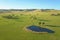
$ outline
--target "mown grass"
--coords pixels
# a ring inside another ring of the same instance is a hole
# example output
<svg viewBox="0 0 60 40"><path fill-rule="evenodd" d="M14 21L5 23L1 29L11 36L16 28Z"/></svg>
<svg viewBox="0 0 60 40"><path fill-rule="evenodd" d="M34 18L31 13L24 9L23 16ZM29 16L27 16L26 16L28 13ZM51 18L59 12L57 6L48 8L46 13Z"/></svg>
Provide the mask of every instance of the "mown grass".
<svg viewBox="0 0 60 40"><path fill-rule="evenodd" d="M8 14L9 13L4 14L0 14L0 40L60 40L60 31L59 33L60 27L58 27L57 26L59 26L60 26L60 16L51 16L51 14L44 12L46 13L40 12L23 12L22 16L20 13L14 13L16 14L13 13L15 15L16 15L20 18L18 19L8 19L1 16L4 16L11 15L12 13ZM48 28L55 31L55 33L53 34L48 34L50 33L45 34L41 34L37 33L27 32L28 31L24 30L24 27L29 26L31 25L38 25L42 27ZM45 25L44 25L42 25L42 26L38 24L40 22L45 22ZM31 16L36 16L37 19L34 19L32 20ZM55 27L47 26L46 25L56 25L56 26L56 27ZM37 14L38 14L38 15L37 16ZM38 20L39 19L41 20Z"/></svg>

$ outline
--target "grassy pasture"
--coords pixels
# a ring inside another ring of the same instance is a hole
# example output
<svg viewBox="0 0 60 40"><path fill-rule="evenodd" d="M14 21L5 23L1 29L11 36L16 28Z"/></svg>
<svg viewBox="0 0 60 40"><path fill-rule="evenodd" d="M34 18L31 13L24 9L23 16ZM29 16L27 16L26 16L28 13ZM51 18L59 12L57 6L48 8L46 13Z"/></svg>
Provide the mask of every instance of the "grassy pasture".
<svg viewBox="0 0 60 40"><path fill-rule="evenodd" d="M12 12L12 13L6 13L4 14L4 13L0 14L0 40L60 40L60 16L51 16L51 14L49 12L35 12L34 10L33 12ZM28 32L26 30L24 30L24 27L30 26L30 25L37 25L37 26L41 26L41 27L48 28L48 29L54 30L56 32L52 34L47 33L47 34L39 34L39 33L33 33L28 31ZM45 25L39 25L38 23L40 22L45 22ZM6 16L12 15L13 17L9 19ZM18 17L18 19L14 19L15 17ZM4 18L3 16L5 16ZM12 14L14 14L12 15ZM14 16L13 15L14 15ZM35 18L34 18L35 17ZM32 19L33 18L33 19Z"/></svg>

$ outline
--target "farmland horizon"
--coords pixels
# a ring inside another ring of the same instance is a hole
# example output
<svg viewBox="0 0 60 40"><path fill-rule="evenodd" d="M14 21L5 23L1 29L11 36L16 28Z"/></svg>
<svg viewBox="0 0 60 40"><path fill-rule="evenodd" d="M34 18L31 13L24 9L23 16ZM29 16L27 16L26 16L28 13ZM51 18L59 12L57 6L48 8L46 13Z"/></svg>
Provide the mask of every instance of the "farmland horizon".
<svg viewBox="0 0 60 40"><path fill-rule="evenodd" d="M11 8L13 9L9 8L8 9L6 8L2 9L0 9L1 10L27 10L27 8L22 8L24 9L20 8ZM60 10L60 9L42 9L45 10ZM32 9L37 10L43 10L41 9L36 9L32 8L31 11ZM28 9L29 11L29 8Z"/></svg>

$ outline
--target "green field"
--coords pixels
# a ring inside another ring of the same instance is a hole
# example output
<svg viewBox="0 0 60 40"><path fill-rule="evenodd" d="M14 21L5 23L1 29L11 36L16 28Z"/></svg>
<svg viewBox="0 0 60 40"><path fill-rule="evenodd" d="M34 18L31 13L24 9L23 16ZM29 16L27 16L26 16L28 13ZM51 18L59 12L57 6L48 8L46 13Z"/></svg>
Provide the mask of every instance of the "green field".
<svg viewBox="0 0 60 40"><path fill-rule="evenodd" d="M21 12L17 11L18 12L14 11L10 13L10 12L5 13L1 13L0 16L0 40L60 40L60 16L54 16L50 15L54 12L40 12L36 10L37 11L31 11L27 12L26 11L24 12L23 12L19 11ZM48 33L44 33L46 34L42 33L44 34L40 33L34 33L27 30L27 32L24 28L32 25L36 25L39 26L50 29L55 31L55 33L50 33L52 34ZM40 22L45 22L45 25L41 25L37 24ZM9 19L8 16L9 18L9 14L11 16L12 14L13 17ZM60 11L59 10L59 12L60 12ZM32 18L33 18L33 19L32 20Z"/></svg>

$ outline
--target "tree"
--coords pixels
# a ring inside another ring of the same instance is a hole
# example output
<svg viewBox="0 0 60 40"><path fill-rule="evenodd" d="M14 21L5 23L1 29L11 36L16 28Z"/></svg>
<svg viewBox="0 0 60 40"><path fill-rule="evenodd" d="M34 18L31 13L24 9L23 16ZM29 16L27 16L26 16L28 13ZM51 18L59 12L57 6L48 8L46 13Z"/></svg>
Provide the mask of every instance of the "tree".
<svg viewBox="0 0 60 40"><path fill-rule="evenodd" d="M41 26L45 24L45 22L39 22L38 24Z"/></svg>

